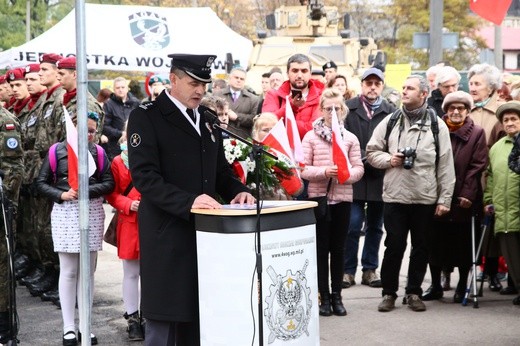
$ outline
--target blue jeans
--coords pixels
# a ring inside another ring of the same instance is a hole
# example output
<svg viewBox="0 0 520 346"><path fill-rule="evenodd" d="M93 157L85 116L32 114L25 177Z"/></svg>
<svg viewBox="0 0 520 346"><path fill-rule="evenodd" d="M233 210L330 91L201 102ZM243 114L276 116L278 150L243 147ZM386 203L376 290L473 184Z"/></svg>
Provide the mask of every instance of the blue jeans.
<svg viewBox="0 0 520 346"><path fill-rule="evenodd" d="M348 274L355 275L358 263L358 259L359 239L365 217L365 203L366 205L366 220L367 224L364 245L361 258L362 270L374 270L378 268L379 262L378 254L383 232L382 228L383 224L383 216L384 202L354 200L351 207L351 213L350 222L346 239L345 246L344 273Z"/></svg>

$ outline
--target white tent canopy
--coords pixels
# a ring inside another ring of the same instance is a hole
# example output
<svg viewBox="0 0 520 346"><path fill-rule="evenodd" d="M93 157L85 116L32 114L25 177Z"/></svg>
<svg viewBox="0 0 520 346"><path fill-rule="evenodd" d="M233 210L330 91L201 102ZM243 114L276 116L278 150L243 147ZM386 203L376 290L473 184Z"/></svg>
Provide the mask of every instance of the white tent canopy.
<svg viewBox="0 0 520 346"><path fill-rule="evenodd" d="M234 60L238 60L241 66L246 66L252 47L252 42L236 33L223 23L210 8L178 8L114 5L85 4L86 18L86 48L88 69L128 71L144 71L169 72L170 60L167 55L172 53L213 54L218 55L212 67L214 73L223 73L225 69L226 54L231 53ZM25 65L39 62L39 57L45 53L58 53L64 56L76 55L75 11L73 10L57 24L43 34L24 44L0 53L0 69Z"/></svg>

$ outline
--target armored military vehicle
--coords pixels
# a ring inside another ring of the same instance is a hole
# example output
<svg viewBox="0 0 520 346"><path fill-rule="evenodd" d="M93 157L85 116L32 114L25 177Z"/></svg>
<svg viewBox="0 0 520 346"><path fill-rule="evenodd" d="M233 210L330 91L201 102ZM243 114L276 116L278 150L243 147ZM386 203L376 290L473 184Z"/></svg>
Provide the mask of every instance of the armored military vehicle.
<svg viewBox="0 0 520 346"><path fill-rule="evenodd" d="M267 16L266 21L267 27L273 34L268 37L267 32L258 32L248 66L247 84L257 91L261 91L261 75L269 71L274 67L280 67L285 76L287 60L292 54L303 53L311 59L313 69L321 69L324 64L331 60L337 64L339 73L351 79L362 74L364 70L376 64L386 64L386 55L380 51L372 38L351 38L349 29L349 14L340 17L337 7L323 5L322 1L317 0L311 1L306 5L298 6L283 6L275 10L273 14ZM349 88L356 88L360 82L349 83ZM344 30L339 31L339 21L343 21Z"/></svg>

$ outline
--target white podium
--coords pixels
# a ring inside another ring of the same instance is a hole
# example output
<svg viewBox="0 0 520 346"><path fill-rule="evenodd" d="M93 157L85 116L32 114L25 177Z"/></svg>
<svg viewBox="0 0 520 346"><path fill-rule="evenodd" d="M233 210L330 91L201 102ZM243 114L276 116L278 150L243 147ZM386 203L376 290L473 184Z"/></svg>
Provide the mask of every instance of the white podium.
<svg viewBox="0 0 520 346"><path fill-rule="evenodd" d="M256 267L256 210L233 209L193 210L197 235L201 345L259 345L258 291ZM315 202L297 201L264 201L260 217L262 265L263 345L319 345L319 326L315 219L313 209Z"/></svg>

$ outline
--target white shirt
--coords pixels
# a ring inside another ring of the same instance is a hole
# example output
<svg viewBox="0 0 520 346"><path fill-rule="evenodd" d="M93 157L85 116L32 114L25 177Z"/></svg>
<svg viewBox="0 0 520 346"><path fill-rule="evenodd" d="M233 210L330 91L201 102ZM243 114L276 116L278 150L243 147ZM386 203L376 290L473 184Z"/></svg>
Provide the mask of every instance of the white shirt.
<svg viewBox="0 0 520 346"><path fill-rule="evenodd" d="M192 125L199 135L201 135L200 130L199 124L200 120L200 116L198 112L198 108L193 110L196 120L195 124L192 119L188 114L186 111L187 107L185 106L178 100L170 94L166 93L171 100L175 105L183 114L188 121Z"/></svg>

